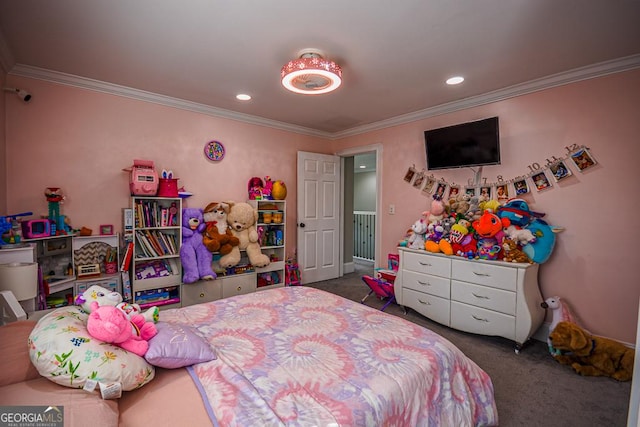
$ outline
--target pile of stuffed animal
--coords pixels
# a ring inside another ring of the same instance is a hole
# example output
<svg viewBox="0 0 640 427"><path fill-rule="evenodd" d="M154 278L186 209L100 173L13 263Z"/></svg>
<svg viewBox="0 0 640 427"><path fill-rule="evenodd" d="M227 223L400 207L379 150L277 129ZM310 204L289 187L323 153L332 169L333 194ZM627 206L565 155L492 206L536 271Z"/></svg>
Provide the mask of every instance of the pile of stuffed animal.
<svg viewBox="0 0 640 427"><path fill-rule="evenodd" d="M76 297L75 303L88 313L87 330L91 336L106 343L110 343L143 357L149 348L149 340L158 333L155 324L158 320L160 310L155 306L143 313L138 305L125 302L120 294L97 285L93 285Z"/></svg>
<svg viewBox="0 0 640 427"><path fill-rule="evenodd" d="M532 211L524 199L512 199L503 204L495 200L483 200L478 196L462 194L446 202L435 196L431 203L430 210L423 212L422 216L411 226L403 240L399 241L399 246L474 259L500 260L521 263L542 263L548 260L553 250L556 239L555 234L563 229L552 225L541 219L545 214Z"/></svg>
<svg viewBox="0 0 640 427"><path fill-rule="evenodd" d="M270 258L261 251L256 223L258 219L258 211L248 203L220 202L211 202L205 209L193 208L182 208L182 244L180 250L181 261L183 268L183 282L188 284L201 280L211 280L217 277L212 268L213 253L219 253L221 257L219 263L221 267L225 269L238 265L241 259L241 250L245 250L250 263L255 267L264 267L270 264Z"/></svg>

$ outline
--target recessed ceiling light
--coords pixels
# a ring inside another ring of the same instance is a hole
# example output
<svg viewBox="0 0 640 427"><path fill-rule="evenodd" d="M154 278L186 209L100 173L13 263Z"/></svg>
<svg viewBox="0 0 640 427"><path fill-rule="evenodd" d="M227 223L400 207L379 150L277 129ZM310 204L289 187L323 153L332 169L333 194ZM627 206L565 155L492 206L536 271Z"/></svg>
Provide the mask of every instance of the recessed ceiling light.
<svg viewBox="0 0 640 427"><path fill-rule="evenodd" d="M240 94L236 95L236 97L238 100L245 101L251 100L251 96L247 94Z"/></svg>
<svg viewBox="0 0 640 427"><path fill-rule="evenodd" d="M450 85L456 85L462 83L464 80L464 78L460 76L454 76L456 77L452 77L446 80L446 83Z"/></svg>
<svg viewBox="0 0 640 427"><path fill-rule="evenodd" d="M367 167L364 165L360 165L359 168L364 169Z"/></svg>

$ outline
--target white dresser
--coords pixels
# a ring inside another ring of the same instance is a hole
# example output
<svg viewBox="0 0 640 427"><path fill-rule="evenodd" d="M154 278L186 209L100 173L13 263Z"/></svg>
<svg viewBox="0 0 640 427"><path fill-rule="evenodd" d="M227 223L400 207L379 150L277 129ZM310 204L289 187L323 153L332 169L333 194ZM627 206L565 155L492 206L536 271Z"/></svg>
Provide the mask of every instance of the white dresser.
<svg viewBox="0 0 640 427"><path fill-rule="evenodd" d="M515 341L517 353L522 346L538 329L544 320L545 312L540 304L543 300L537 283L538 265L479 260L468 260L460 257L435 254L419 250L399 248L400 260L398 273L395 283L395 291L397 302L402 305L408 307L437 322L456 329L477 334L500 336Z"/></svg>

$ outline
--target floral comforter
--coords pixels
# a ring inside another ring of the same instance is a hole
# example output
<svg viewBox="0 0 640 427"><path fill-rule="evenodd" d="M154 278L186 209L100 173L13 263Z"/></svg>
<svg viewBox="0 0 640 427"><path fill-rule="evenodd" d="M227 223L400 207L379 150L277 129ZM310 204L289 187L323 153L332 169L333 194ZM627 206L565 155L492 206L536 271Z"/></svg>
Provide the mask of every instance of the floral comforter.
<svg viewBox="0 0 640 427"><path fill-rule="evenodd" d="M284 287L162 312L161 321L194 325L216 350L218 359L189 367L215 426L453 426L498 425L498 417L493 394L493 386L489 376L450 342L433 332L403 319L323 291L306 287Z"/></svg>

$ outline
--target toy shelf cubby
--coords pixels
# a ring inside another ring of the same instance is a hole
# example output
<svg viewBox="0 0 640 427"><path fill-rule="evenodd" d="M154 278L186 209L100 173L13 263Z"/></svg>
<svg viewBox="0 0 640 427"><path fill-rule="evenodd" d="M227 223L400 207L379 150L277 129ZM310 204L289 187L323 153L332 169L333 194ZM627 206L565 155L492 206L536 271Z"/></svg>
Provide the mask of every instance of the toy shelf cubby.
<svg viewBox="0 0 640 427"><path fill-rule="evenodd" d="M133 302L141 305L141 307L160 306L164 308L181 307L182 266L180 259L182 202L180 198L137 196L132 196L131 203L133 214L133 226L132 235L134 252L131 261L130 274Z"/></svg>
<svg viewBox="0 0 640 427"><path fill-rule="evenodd" d="M249 200L248 203L254 207L258 212L258 221L256 225L260 239L262 253L268 255L272 261L268 266L261 268L256 268L257 289L260 290L279 287L283 287L285 282L285 261L286 253L285 249L286 223L286 202L283 200Z"/></svg>

